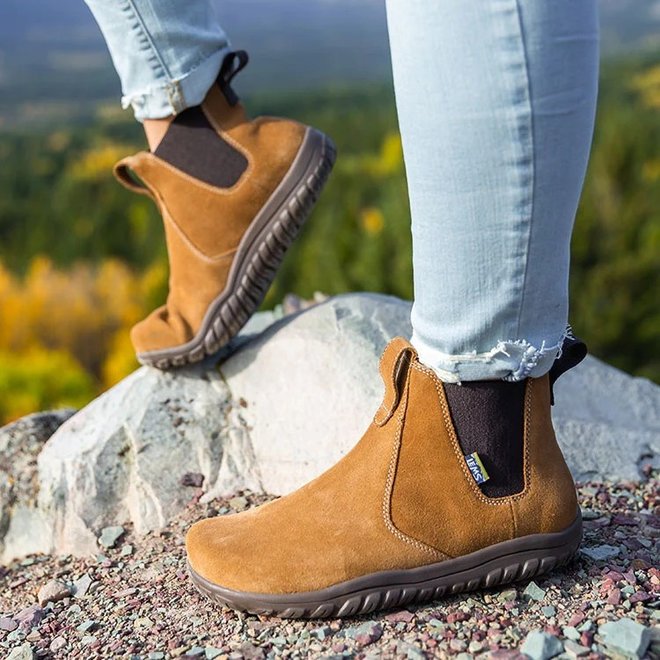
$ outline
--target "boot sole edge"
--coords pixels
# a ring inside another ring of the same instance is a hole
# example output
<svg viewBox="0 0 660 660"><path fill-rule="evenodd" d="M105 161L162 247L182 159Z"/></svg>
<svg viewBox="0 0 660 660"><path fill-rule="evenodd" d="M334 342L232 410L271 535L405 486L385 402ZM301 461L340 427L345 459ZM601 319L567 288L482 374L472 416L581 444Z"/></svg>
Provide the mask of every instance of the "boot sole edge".
<svg viewBox="0 0 660 660"><path fill-rule="evenodd" d="M574 522L562 532L530 535L499 543L461 557L412 569L374 573L334 585L321 590L288 594L263 594L234 591L213 583L196 573L188 562L188 570L193 583L200 593L221 605L252 614L277 616L281 618L337 618L366 614L374 611L427 602L447 596L484 588L490 588L543 574L568 563L576 554L582 538L582 520L579 514Z"/></svg>
<svg viewBox="0 0 660 660"><path fill-rule="evenodd" d="M315 129L308 127L300 147L287 173L263 207L241 240L224 289L211 303L195 337L184 344L166 349L137 353L137 359L142 364L162 369L197 363L218 352L239 332L260 305L277 272L288 249L296 239L309 216L327 180L335 162L336 150L330 138Z"/></svg>

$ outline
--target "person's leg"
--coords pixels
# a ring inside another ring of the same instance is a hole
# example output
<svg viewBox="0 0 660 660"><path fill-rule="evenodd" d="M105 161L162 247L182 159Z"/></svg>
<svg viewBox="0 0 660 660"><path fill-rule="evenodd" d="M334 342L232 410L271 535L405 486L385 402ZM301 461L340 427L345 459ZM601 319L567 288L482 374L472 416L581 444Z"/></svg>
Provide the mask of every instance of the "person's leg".
<svg viewBox="0 0 660 660"><path fill-rule="evenodd" d="M567 323L569 247L571 233L590 148L595 111L598 67L597 1L593 0L496 0L486 3L409 1L389 0L387 5L396 95L407 173L412 216L414 280L413 342L422 360L446 382L498 379L515 380L541 376L550 369L561 344Z"/></svg>
<svg viewBox="0 0 660 660"><path fill-rule="evenodd" d="M111 3L104 0L85 0L97 21L105 39L122 86L122 103L125 108L132 107L137 120L143 122L150 148L154 149L165 134L171 118L186 108L201 104L216 78L222 61L230 50L230 45L209 2L176 2L172 0L117 0Z"/></svg>
<svg viewBox="0 0 660 660"><path fill-rule="evenodd" d="M122 82L125 107L132 106L138 120L143 121L151 150L124 159L114 168L118 180L130 190L153 197L163 216L170 264L168 301L132 329L131 337L140 362L163 368L195 362L225 346L257 309L287 249L298 234L326 180L334 160L334 146L322 133L296 122L262 117L251 121L231 86L232 79L247 63L247 53L230 51L228 42L213 13L210 1L178 2L171 0L87 0L102 30Z"/></svg>
<svg viewBox="0 0 660 660"><path fill-rule="evenodd" d="M412 344L399 337L391 341L380 360L385 396L363 438L343 460L307 486L258 510L196 523L188 533L187 549L192 578L203 592L236 608L298 616L352 615L529 577L565 563L579 548L581 521L572 479L555 438L550 413L553 380L584 357L584 347L565 336L568 244L591 138L596 92L597 56L596 0L497 0L473 4L460 0L388 0L388 12L396 88L412 204L415 289Z"/></svg>
<svg viewBox="0 0 660 660"><path fill-rule="evenodd" d="M413 343L423 363L432 368L447 384L444 390L464 453L476 452L486 466L491 479L481 487L490 497L518 491L523 479L523 432L524 380L548 373L564 339L567 325L569 248L572 227L587 163L595 113L598 65L597 7L595 0L497 0L485 4L415 0L406 3L390 0L388 9L394 78L411 202L414 270ZM418 90L424 90L425 103L418 103Z"/></svg>

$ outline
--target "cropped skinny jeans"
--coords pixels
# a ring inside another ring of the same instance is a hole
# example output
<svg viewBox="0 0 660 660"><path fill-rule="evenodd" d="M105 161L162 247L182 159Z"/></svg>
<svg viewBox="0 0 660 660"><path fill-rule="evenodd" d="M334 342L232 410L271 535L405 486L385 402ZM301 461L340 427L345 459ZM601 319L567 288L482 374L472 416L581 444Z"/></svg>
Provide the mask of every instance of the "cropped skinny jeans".
<svg viewBox="0 0 660 660"><path fill-rule="evenodd" d="M549 371L565 337L568 317L568 287L570 238L590 150L596 104L599 54L597 0L490 0L486 3L461 0L386 0L394 80L412 215L414 298L412 311L413 343L421 360L447 382L538 377ZM166 117L200 103L213 83L230 45L208 1L142 0L87 0L104 34L122 83L124 107L132 106L138 120Z"/></svg>

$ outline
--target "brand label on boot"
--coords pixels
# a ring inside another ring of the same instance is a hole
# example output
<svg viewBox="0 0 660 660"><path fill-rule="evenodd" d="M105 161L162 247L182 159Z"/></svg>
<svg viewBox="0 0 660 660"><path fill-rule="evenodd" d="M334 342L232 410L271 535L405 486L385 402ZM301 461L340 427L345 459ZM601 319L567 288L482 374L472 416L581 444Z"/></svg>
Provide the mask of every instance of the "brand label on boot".
<svg viewBox="0 0 660 660"><path fill-rule="evenodd" d="M489 476L477 453L475 452L464 456L468 467L477 484L481 484L485 482L489 479Z"/></svg>

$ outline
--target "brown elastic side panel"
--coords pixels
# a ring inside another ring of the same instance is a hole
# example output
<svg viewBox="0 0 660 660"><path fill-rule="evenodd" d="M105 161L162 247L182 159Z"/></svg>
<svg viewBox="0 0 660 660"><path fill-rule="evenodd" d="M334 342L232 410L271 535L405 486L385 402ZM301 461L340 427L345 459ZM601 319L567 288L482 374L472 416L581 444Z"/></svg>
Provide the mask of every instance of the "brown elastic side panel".
<svg viewBox="0 0 660 660"><path fill-rule="evenodd" d="M521 492L524 486L523 467L524 439L524 402L527 381L514 382L498 381L476 381L459 384L445 383L444 387L448 404L458 440L464 454L477 452L490 478L479 486L487 497L501 497Z"/></svg>
<svg viewBox="0 0 660 660"><path fill-rule="evenodd" d="M236 184L247 168L248 162L245 156L220 136L209 122L200 105L187 109L175 117L162 140L155 151L154 155L196 179L218 188L229 188Z"/></svg>

